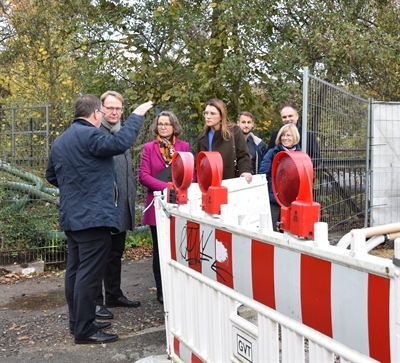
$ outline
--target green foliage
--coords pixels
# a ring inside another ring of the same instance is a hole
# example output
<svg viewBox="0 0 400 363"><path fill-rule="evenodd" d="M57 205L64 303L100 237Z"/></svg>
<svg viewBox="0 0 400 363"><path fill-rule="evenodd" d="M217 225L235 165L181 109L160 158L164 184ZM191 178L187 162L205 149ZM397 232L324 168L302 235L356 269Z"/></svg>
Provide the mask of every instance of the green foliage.
<svg viewBox="0 0 400 363"><path fill-rule="evenodd" d="M251 111L260 122L267 135L280 125L276 114L283 103L291 102L300 106L302 95L302 68L307 65L311 73L333 83L350 88L355 87L367 95L382 100L400 100L399 38L400 30L400 2L393 0L352 2L331 0L295 1L227 0L215 1L179 0L118 1L112 2L102 0L94 2L88 0L54 1L32 1L10 0L3 9L5 26L0 26L3 41L0 53L0 63L4 72L0 78L0 88L4 97L19 97L42 100L74 100L79 92L99 95L108 89L115 89L125 96L128 104L134 106L149 99L177 113L193 133L197 134L204 122L201 112L207 99L214 97L223 99L227 103L229 116L233 121L241 110Z"/></svg>
<svg viewBox="0 0 400 363"><path fill-rule="evenodd" d="M48 203L44 203L39 201L30 201L26 198L20 198L18 202L14 199L18 197L16 194L7 193L7 197L2 191L3 198L2 203L2 207L0 211L1 241L1 249L17 250L40 247L50 242L46 240L45 231L54 230L58 230L58 208Z"/></svg>
<svg viewBox="0 0 400 363"><path fill-rule="evenodd" d="M152 240L151 233L149 228L147 228L147 229L139 231L129 231L127 232L126 241L126 245L125 243L126 248L139 247L148 246L152 246Z"/></svg>

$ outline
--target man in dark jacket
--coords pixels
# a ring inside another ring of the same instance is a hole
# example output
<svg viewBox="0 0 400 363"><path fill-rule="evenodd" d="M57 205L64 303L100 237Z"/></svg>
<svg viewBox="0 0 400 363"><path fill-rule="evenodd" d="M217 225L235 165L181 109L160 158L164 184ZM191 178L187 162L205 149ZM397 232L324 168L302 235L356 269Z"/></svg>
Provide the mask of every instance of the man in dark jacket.
<svg viewBox="0 0 400 363"><path fill-rule="evenodd" d="M259 169L264 156L266 154L267 150L265 142L251 131L254 126L254 116L250 112L244 111L239 114L238 117L237 124L241 129L244 135L249 153L251 158L252 168L252 174L258 174Z"/></svg>
<svg viewBox="0 0 400 363"><path fill-rule="evenodd" d="M118 203L118 189L113 156L123 153L133 144L143 123L143 116L152 106L152 102L143 103L130 115L124 126L117 135L109 136L99 130L103 114L101 101L93 95L82 95L75 104L75 118L68 130L58 137L53 144L46 171L46 179L60 190L60 228L66 233L68 240L68 259L65 277L65 290L69 313L70 329L74 334L76 344L108 343L118 339L118 335L105 333L100 330L109 327L110 323L99 323L95 321L95 302L112 242L112 234L120 231L120 207Z"/></svg>
<svg viewBox="0 0 400 363"><path fill-rule="evenodd" d="M302 133L302 125L298 122L298 118L299 118L297 109L291 105L286 105L281 109L280 113L283 124L293 123L297 128L299 132L300 136L300 140L299 145L302 149L302 139L301 141ZM310 131L307 131L307 147L306 152L310 157L312 161L314 168L320 165L321 161L320 150L314 133ZM269 142L267 150L269 150L275 147L275 142L278 132L279 131L274 131L271 136Z"/></svg>
<svg viewBox="0 0 400 363"><path fill-rule="evenodd" d="M113 319L113 313L106 308L119 306L135 308L141 306L140 301L133 301L126 298L121 289L121 260L125 248L126 230L134 230L135 222L135 209L136 183L132 168L132 162L129 148L125 153L114 156L114 162L117 179L119 195L119 203L121 207L121 215L119 233L112 234L112 245L108 256L104 275L105 305L101 287L96 300L96 318L101 319ZM121 128L121 123L120 119L123 111L124 101L122 95L114 91L106 91L100 98L104 115L102 119L100 129L107 135L115 135Z"/></svg>

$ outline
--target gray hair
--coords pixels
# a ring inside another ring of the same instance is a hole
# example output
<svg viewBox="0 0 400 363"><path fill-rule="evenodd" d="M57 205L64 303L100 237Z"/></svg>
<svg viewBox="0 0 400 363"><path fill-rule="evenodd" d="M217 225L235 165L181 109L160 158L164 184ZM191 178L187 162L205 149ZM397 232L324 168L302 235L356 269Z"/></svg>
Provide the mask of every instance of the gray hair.
<svg viewBox="0 0 400 363"><path fill-rule="evenodd" d="M173 127L173 133L176 137L180 136L183 132L183 130L176 115L173 112L169 111L163 111L159 113L150 126L150 130L153 134L158 135L158 126L157 126L159 118L162 116L164 116L168 117Z"/></svg>

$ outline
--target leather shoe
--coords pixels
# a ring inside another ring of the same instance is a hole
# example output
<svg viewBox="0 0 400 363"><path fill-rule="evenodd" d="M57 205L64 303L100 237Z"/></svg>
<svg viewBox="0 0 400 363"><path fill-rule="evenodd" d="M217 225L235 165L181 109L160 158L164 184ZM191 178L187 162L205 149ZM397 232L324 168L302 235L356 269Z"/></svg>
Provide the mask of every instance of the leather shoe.
<svg viewBox="0 0 400 363"><path fill-rule="evenodd" d="M159 303L163 304L163 295L162 291L157 290L157 299L159 302Z"/></svg>
<svg viewBox="0 0 400 363"><path fill-rule="evenodd" d="M106 309L107 308L103 305L97 305L96 308L95 313L95 317L98 319L104 319L104 320L108 319L112 319L114 318L113 313Z"/></svg>
<svg viewBox="0 0 400 363"><path fill-rule="evenodd" d="M93 323L98 330L101 330L109 328L111 325L111 323L109 322L100 322L94 321ZM72 330L70 330L71 334L74 334L74 330L70 329Z"/></svg>
<svg viewBox="0 0 400 363"><path fill-rule="evenodd" d="M119 307L117 306L123 307L136 308L141 306L141 305L140 301L132 301L128 299L124 296L122 296L113 302L106 302L106 307L108 308Z"/></svg>
<svg viewBox="0 0 400 363"><path fill-rule="evenodd" d="M77 344L98 344L114 342L114 341L118 340L118 335L116 334L111 334L105 333L101 331L98 331L98 332L87 338L83 339L76 339L73 341Z"/></svg>

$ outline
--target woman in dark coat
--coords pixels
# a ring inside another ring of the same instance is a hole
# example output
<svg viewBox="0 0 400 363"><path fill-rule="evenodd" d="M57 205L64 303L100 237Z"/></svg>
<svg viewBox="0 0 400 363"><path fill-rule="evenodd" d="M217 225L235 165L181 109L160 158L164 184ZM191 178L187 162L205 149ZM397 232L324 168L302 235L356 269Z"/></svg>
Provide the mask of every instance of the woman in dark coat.
<svg viewBox="0 0 400 363"><path fill-rule="evenodd" d="M231 123L227 115L227 111L225 103L221 100L217 99L211 99L206 104L204 113L205 123L203 130L198 137L197 146L197 153L204 151L216 151L221 154L223 161L223 179L227 179L234 178L238 176L243 177L250 183L252 179L251 168L251 161L244 136L239 126Z"/></svg>

